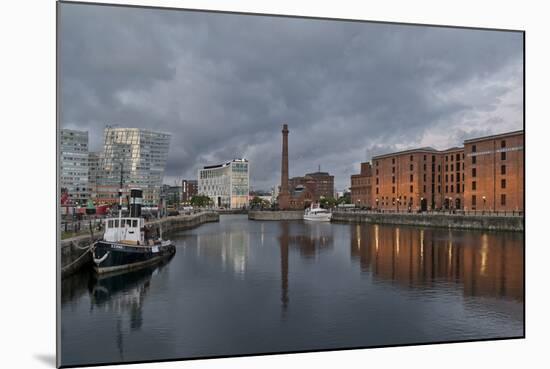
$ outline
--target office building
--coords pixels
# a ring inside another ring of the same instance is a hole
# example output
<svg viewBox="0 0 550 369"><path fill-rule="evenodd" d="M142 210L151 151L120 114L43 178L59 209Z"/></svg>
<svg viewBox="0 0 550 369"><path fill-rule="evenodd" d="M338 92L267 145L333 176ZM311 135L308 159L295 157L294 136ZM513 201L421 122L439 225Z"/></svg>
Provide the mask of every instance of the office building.
<svg viewBox="0 0 550 369"><path fill-rule="evenodd" d="M60 188L67 193L69 201L75 204L85 204L90 197L89 180L88 155L88 132L68 129L61 129L60 136Z"/></svg>
<svg viewBox="0 0 550 369"><path fill-rule="evenodd" d="M143 201L145 206L155 206L159 204L161 187L167 160L171 134L136 128L119 128L107 127L104 132L104 147L101 165L101 175L98 179L97 192L97 201L105 203L116 203L118 199L118 192L122 176L122 188L124 197L128 194L129 189L135 187L143 190Z"/></svg>
<svg viewBox="0 0 550 369"><path fill-rule="evenodd" d="M249 206L249 162L245 159L236 159L218 165L206 166L198 172L198 194L205 195L210 197L216 207L233 209L246 208Z"/></svg>

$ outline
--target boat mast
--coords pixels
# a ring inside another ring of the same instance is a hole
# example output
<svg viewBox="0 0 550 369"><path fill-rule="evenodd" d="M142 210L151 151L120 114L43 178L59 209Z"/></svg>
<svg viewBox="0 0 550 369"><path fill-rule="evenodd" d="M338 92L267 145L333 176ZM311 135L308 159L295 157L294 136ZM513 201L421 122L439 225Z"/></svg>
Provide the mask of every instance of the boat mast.
<svg viewBox="0 0 550 369"><path fill-rule="evenodd" d="M120 173L120 179L119 198L119 227L121 226L122 208L122 194L123 188L122 190L123 182L123 164L121 160Z"/></svg>

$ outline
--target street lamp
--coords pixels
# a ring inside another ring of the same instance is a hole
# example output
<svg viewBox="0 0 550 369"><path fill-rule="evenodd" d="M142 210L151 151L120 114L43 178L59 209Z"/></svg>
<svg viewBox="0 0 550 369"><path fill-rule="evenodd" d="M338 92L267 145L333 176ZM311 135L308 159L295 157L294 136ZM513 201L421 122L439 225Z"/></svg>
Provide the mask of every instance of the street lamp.
<svg viewBox="0 0 550 369"><path fill-rule="evenodd" d="M486 197L486 196L482 196L483 202L483 215L485 211Z"/></svg>
<svg viewBox="0 0 550 369"><path fill-rule="evenodd" d="M424 199L422 196L420 199L420 210L423 211L423 203Z"/></svg>
<svg viewBox="0 0 550 369"><path fill-rule="evenodd" d="M376 201L376 209L379 210L379 206L378 208L379 203L379 199L377 197L375 201Z"/></svg>

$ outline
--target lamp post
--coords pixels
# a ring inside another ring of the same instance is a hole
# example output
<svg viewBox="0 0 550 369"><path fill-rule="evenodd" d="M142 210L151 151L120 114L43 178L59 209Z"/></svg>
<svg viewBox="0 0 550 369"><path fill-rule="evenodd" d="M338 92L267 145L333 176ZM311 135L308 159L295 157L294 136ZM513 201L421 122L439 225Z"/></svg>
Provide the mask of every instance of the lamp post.
<svg viewBox="0 0 550 369"><path fill-rule="evenodd" d="M397 202L397 212L399 212L399 208L400 202L401 201L400 197L398 197Z"/></svg>
<svg viewBox="0 0 550 369"><path fill-rule="evenodd" d="M424 199L422 196L420 199L420 210L423 211L423 203Z"/></svg>
<svg viewBox="0 0 550 369"><path fill-rule="evenodd" d="M379 210L379 206L378 208L379 203L379 199L377 197L375 201L376 201L376 206L377 212Z"/></svg>
<svg viewBox="0 0 550 369"><path fill-rule="evenodd" d="M449 214L453 213L452 212L453 206L453 198L451 197L449 197Z"/></svg>
<svg viewBox="0 0 550 369"><path fill-rule="evenodd" d="M483 202L483 215L485 211L486 200L486 196L482 196Z"/></svg>

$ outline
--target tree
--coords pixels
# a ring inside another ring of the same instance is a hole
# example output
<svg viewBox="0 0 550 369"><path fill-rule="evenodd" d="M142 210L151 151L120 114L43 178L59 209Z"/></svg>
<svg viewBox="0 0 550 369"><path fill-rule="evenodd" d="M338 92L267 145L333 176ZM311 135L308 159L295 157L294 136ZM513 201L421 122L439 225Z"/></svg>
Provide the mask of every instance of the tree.
<svg viewBox="0 0 550 369"><path fill-rule="evenodd" d="M335 205L336 207L337 201L332 197L321 197L319 203L320 201L320 206L323 208L333 208Z"/></svg>
<svg viewBox="0 0 550 369"><path fill-rule="evenodd" d="M205 207L213 204L212 200L208 196L204 195L196 195L191 198L190 204L195 207Z"/></svg>
<svg viewBox="0 0 550 369"><path fill-rule="evenodd" d="M250 202L250 207L254 208L261 207L259 208L269 207L270 205L270 203L266 200L259 198L261 197L255 196L254 197Z"/></svg>
<svg viewBox="0 0 550 369"><path fill-rule="evenodd" d="M350 197L347 192L346 194L338 199L337 203L340 204L351 204L351 197Z"/></svg>

